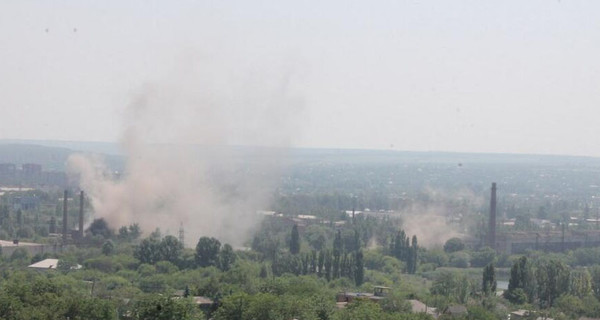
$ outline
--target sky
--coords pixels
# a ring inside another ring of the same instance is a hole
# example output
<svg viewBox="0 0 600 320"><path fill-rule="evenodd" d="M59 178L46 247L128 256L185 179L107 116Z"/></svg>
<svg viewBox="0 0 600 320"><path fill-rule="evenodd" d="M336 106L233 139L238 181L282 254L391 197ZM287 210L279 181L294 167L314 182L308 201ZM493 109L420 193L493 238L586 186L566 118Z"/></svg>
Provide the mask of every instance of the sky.
<svg viewBox="0 0 600 320"><path fill-rule="evenodd" d="M0 2L0 139L31 139L109 141L123 141L130 123L137 123L146 141L311 147L427 151L527 153L600 156L600 1L590 1L193 1L6 1ZM140 102L148 100L151 107L138 111Z"/></svg>

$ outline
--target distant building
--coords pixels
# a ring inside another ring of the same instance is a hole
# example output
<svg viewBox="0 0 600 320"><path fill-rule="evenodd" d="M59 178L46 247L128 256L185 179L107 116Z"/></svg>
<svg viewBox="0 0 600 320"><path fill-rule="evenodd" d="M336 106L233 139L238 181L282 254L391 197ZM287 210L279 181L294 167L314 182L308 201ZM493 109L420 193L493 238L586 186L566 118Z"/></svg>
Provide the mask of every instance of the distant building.
<svg viewBox="0 0 600 320"><path fill-rule="evenodd" d="M548 230L549 231L530 232L532 231L512 232L501 233L497 236L496 247L499 252L510 254L521 254L526 252L526 250L536 250L554 252L559 252L586 247L595 247L600 246L600 230L566 230L565 232Z"/></svg>
<svg viewBox="0 0 600 320"><path fill-rule="evenodd" d="M19 248L24 248L32 256L39 253L41 254L46 253L55 253L61 250L60 246L56 245L50 245L34 243L25 242L21 242L17 240L11 241L0 240L1 254L4 256L10 257L15 250Z"/></svg>

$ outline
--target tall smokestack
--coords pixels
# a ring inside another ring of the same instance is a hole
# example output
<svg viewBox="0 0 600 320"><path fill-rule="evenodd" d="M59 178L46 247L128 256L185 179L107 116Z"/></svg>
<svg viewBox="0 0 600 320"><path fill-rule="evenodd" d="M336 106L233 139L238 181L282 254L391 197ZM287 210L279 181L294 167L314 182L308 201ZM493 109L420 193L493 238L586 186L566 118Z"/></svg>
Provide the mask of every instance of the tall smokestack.
<svg viewBox="0 0 600 320"><path fill-rule="evenodd" d="M80 238L83 238L84 232L84 191L81 191L80 194L80 198L79 217L79 230Z"/></svg>
<svg viewBox="0 0 600 320"><path fill-rule="evenodd" d="M67 201L68 191L66 190L64 190L63 207L63 231L62 233L63 243L66 243L67 239L67 230L68 226L67 222Z"/></svg>
<svg viewBox="0 0 600 320"><path fill-rule="evenodd" d="M491 191L490 210L489 222L488 233L488 241L487 245L492 248L496 250L496 208L497 204L496 195L496 185L495 181L492 185Z"/></svg>

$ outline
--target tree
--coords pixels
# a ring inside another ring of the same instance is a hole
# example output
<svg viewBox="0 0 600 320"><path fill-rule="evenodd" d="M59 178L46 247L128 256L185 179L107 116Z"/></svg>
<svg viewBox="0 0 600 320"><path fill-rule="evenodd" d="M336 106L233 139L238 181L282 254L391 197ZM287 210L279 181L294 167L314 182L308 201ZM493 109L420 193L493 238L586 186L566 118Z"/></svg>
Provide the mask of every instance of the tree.
<svg viewBox="0 0 600 320"><path fill-rule="evenodd" d="M181 255L184 248L182 243L176 238L174 236L168 235L162 239L159 246L160 256L160 260L168 261L174 264L178 263Z"/></svg>
<svg viewBox="0 0 600 320"><path fill-rule="evenodd" d="M297 225L295 223L293 227L292 226L290 245L290 253L294 254L298 254L300 251L300 239Z"/></svg>
<svg viewBox="0 0 600 320"><path fill-rule="evenodd" d="M118 238L121 240L128 240L129 238L129 232L127 226L122 226L118 231Z"/></svg>
<svg viewBox="0 0 600 320"><path fill-rule="evenodd" d="M154 295L149 295L137 301L133 309L133 314L135 319L145 319L168 320L180 319L185 320L198 320L205 319L204 315L191 299L174 299L168 296Z"/></svg>
<svg viewBox="0 0 600 320"><path fill-rule="evenodd" d="M219 254L219 262L218 266L220 270L224 271L228 271L234 263L236 259L236 255L234 252L232 247L228 244L224 244L222 249Z"/></svg>
<svg viewBox="0 0 600 320"><path fill-rule="evenodd" d="M571 272L570 276L569 293L572 295L577 297L581 299L582 298L588 295L592 292L592 283L590 273L585 269L577 269L572 271Z"/></svg>
<svg viewBox="0 0 600 320"><path fill-rule="evenodd" d="M361 286L364 280L364 262L362 250L360 250L356 253L355 264L355 269L354 278L356 286Z"/></svg>
<svg viewBox="0 0 600 320"><path fill-rule="evenodd" d="M334 280L335 279L339 278L340 274L340 262L341 255L343 251L343 245L341 236L341 232L342 231L338 230L335 237L333 244L333 261L332 266L333 270L332 275Z"/></svg>
<svg viewBox="0 0 600 320"><path fill-rule="evenodd" d="M471 256L471 265L474 267L484 267L488 265L494 261L496 254L495 250L489 247L485 247L481 249L472 253Z"/></svg>
<svg viewBox="0 0 600 320"><path fill-rule="evenodd" d="M196 265L200 267L204 267L213 266L217 265L218 261L219 251L220 253L221 243L217 239L213 238L205 237L201 237L198 242L196 248L195 257Z"/></svg>
<svg viewBox="0 0 600 320"><path fill-rule="evenodd" d="M324 226L318 225L309 225L306 229L304 236L308 243L311 247L318 251L323 249L327 242L327 230Z"/></svg>
<svg viewBox="0 0 600 320"><path fill-rule="evenodd" d="M114 242L113 244L112 240L109 239L103 244L102 249L102 253L105 255L111 255L114 251Z"/></svg>
<svg viewBox="0 0 600 320"><path fill-rule="evenodd" d="M555 259L544 261L541 260L536 271L536 275L538 296L540 300L540 307L552 307L555 299L564 293L567 293L569 288L569 267L562 261Z"/></svg>
<svg viewBox="0 0 600 320"><path fill-rule="evenodd" d="M533 269L527 258L524 255L514 262L511 268L508 288L503 295L511 302L520 304L528 301L532 302L535 297L536 290L535 287L535 279ZM523 301L523 293L527 297L526 301Z"/></svg>
<svg viewBox="0 0 600 320"><path fill-rule="evenodd" d="M444 245L444 251L447 253L451 253L459 251L464 250L465 246L463 242L460 238L454 238L448 239Z"/></svg>
<svg viewBox="0 0 600 320"><path fill-rule="evenodd" d="M591 268L591 283L592 291L595 297L599 299L600 299L600 265L596 265Z"/></svg>
<svg viewBox="0 0 600 320"><path fill-rule="evenodd" d="M135 248L134 253L134 257L138 259L142 263L153 264L160 260L160 243L157 239L153 238L146 238Z"/></svg>
<svg viewBox="0 0 600 320"><path fill-rule="evenodd" d="M413 274L416 272L418 261L418 249L417 238L415 234L414 236L413 234L411 247L409 248L407 256L407 271L409 274Z"/></svg>
<svg viewBox="0 0 600 320"><path fill-rule="evenodd" d="M495 295L497 285L495 272L495 268L493 264L494 263L491 263L486 266L485 266L483 271L482 288L483 293L488 296L491 295Z"/></svg>
<svg viewBox="0 0 600 320"><path fill-rule="evenodd" d="M86 231L90 233L94 236L100 235L107 239L111 238L113 233L106 222L103 218L99 218L101 219L95 219Z"/></svg>
<svg viewBox="0 0 600 320"><path fill-rule="evenodd" d="M139 238L141 235L141 230L138 224L136 223L135 223L129 226L129 234L131 238L132 239L134 240Z"/></svg>

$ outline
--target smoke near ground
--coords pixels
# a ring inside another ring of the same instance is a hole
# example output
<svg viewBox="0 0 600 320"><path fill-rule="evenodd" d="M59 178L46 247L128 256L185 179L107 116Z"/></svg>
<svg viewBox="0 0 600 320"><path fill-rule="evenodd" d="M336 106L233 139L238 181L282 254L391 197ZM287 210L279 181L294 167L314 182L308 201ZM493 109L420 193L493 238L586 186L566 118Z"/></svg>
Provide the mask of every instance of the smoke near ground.
<svg viewBox="0 0 600 320"><path fill-rule="evenodd" d="M403 226L408 235L417 235L419 244L429 248L443 245L449 239L455 237L462 238L469 223L477 222L472 219L485 202L483 196L475 194L472 190L462 189L456 191L438 190L429 188L423 193L427 201L417 203L401 211Z"/></svg>
<svg viewBox="0 0 600 320"><path fill-rule="evenodd" d="M256 210L266 208L281 171L285 168L286 151L300 131L303 117L303 103L298 92L292 85L291 73L247 74L220 66L190 61L185 66L162 81L143 85L123 114L122 148L126 158L126 168L119 178L103 164L101 159L79 154L71 156L68 163L70 173L79 176L81 188L87 192L92 204L95 218L104 218L112 228L138 223L147 234L159 227L162 232L177 235L181 224L184 228L186 246L194 245L200 236L213 236L232 244L240 246L259 221ZM223 147L227 145L249 145L270 147Z"/></svg>

